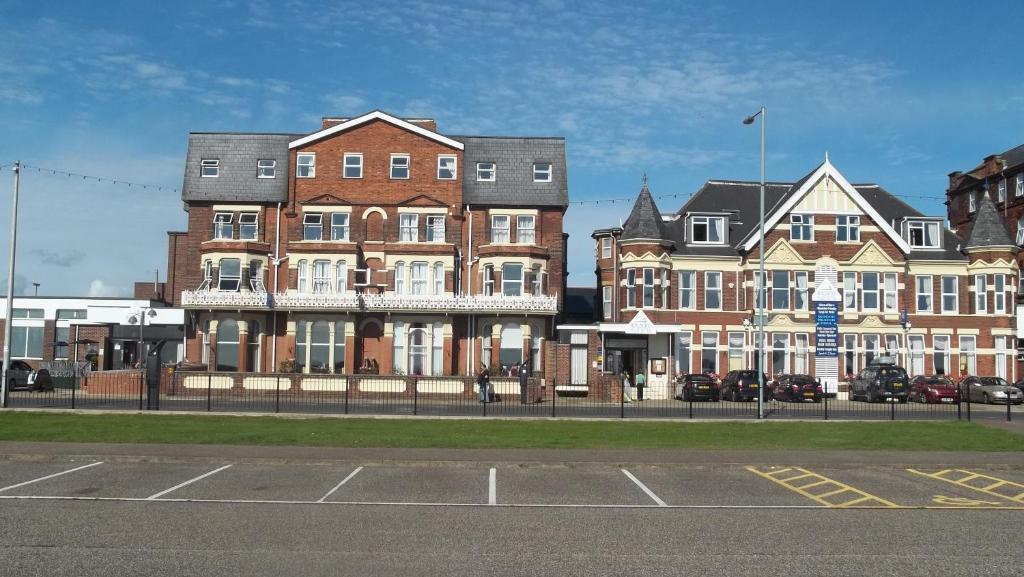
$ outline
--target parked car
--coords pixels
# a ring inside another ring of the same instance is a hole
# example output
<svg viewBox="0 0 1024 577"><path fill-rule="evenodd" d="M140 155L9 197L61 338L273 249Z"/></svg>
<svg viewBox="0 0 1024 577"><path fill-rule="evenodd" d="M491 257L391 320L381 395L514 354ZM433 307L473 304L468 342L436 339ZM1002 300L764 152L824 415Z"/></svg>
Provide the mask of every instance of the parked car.
<svg viewBox="0 0 1024 577"><path fill-rule="evenodd" d="M675 388L675 398L683 401L700 400L706 400L716 402L720 401L720 391L718 383L714 379L702 374L686 374L677 378Z"/></svg>
<svg viewBox="0 0 1024 577"><path fill-rule="evenodd" d="M992 376L970 376L961 381L961 388L966 391L967 399L971 402L982 402L987 404L1004 403L1021 404L1024 400L1024 393L1019 389L1010 385L1004 378Z"/></svg>
<svg viewBox="0 0 1024 577"><path fill-rule="evenodd" d="M730 371L722 381L721 390L721 398L728 399L735 402L742 401L752 401L757 400L760 385L757 371L749 370L739 370L737 371ZM770 392L767 390L768 378L764 376L764 381L766 388L764 395L764 400L770 400Z"/></svg>
<svg viewBox="0 0 1024 577"><path fill-rule="evenodd" d="M878 402L888 400L893 400L903 403L907 402L910 388L907 374L905 369L885 360L874 361L849 383L849 400L863 400L869 402Z"/></svg>
<svg viewBox="0 0 1024 577"><path fill-rule="evenodd" d="M794 402L801 402L810 400L816 403L820 403L823 395L823 388L812 376L801 374L785 374L779 376L772 385L771 394L773 399Z"/></svg>
<svg viewBox="0 0 1024 577"><path fill-rule="evenodd" d="M922 403L955 403L959 401L960 396L958 387L947 377L940 375L927 376L923 375L914 378L911 382L911 388L908 399Z"/></svg>
<svg viewBox="0 0 1024 577"><path fill-rule="evenodd" d="M29 376L33 371L32 367L24 361L18 360L11 360L8 375L8 390L27 389L30 387Z"/></svg>
<svg viewBox="0 0 1024 577"><path fill-rule="evenodd" d="M1013 386L1024 392L1024 377L1011 385Z"/></svg>

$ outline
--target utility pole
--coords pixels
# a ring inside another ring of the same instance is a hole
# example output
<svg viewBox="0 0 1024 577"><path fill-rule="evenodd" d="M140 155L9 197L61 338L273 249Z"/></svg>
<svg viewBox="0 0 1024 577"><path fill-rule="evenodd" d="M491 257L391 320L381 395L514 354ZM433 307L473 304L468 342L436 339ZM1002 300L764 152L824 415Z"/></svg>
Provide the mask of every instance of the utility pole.
<svg viewBox="0 0 1024 577"><path fill-rule="evenodd" d="M17 232L17 221L20 181L20 161L16 161L13 166L14 184L12 199L10 234L10 244L5 325L4 330L2 369L2 381L0 381L0 407L8 407L9 380L8 376L10 367L11 355L12 324L14 289L15 263Z"/></svg>

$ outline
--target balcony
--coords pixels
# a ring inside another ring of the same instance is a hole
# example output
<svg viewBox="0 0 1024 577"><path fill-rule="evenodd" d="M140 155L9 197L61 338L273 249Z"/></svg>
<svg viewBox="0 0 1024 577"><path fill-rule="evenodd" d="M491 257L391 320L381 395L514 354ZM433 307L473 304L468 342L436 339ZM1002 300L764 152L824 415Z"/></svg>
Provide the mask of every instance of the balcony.
<svg viewBox="0 0 1024 577"><path fill-rule="evenodd" d="M475 295L467 296L441 295L348 294L304 294L294 293L270 295L263 292L238 292L207 290L182 292L182 306L190 308L210 309L305 310L414 312L447 312L492 313L508 312L552 315L557 313L558 299L554 295L492 296Z"/></svg>

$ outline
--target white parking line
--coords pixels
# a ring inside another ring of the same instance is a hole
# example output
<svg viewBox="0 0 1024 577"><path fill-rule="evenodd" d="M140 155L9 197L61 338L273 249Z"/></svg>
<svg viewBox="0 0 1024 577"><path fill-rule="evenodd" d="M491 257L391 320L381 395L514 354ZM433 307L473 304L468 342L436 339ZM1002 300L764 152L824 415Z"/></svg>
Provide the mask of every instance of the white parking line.
<svg viewBox="0 0 1024 577"><path fill-rule="evenodd" d="M489 472L489 480L488 503L490 505L497 505L496 490L496 468L492 467Z"/></svg>
<svg viewBox="0 0 1024 577"><path fill-rule="evenodd" d="M50 479L81 470L102 464L104 462L93 462L93 463L50 475L1 488L0 487L0 492L3 492L12 489L24 486L38 482Z"/></svg>
<svg viewBox="0 0 1024 577"><path fill-rule="evenodd" d="M226 469L233 465L228 464L199 476L162 491L150 496L145 499L148 500L154 500L174 491L210 476Z"/></svg>
<svg viewBox="0 0 1024 577"><path fill-rule="evenodd" d="M338 490L350 480L364 468L361 465L354 470L339 483L316 502L318 503L322 503L329 497Z"/></svg>
<svg viewBox="0 0 1024 577"><path fill-rule="evenodd" d="M621 469L621 471L652 499L658 506L663 507L667 506L667 504L637 478L626 469Z"/></svg>

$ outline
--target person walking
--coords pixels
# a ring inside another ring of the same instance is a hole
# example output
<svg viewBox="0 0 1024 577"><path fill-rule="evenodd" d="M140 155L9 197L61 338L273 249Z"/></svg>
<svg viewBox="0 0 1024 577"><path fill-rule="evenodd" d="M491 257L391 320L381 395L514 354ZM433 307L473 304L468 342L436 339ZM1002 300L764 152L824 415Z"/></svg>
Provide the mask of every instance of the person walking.
<svg viewBox="0 0 1024 577"><path fill-rule="evenodd" d="M646 378L644 372L638 372L635 378L637 394L636 395L636 401L644 401L644 390L646 383Z"/></svg>
<svg viewBox="0 0 1024 577"><path fill-rule="evenodd" d="M528 404L528 395L527 390L529 374L529 357L526 357L518 367L518 377L520 389L520 398L521 404L525 405Z"/></svg>
<svg viewBox="0 0 1024 577"><path fill-rule="evenodd" d="M623 402L633 402L632 389L632 385L629 372L624 370L622 377L622 386Z"/></svg>

